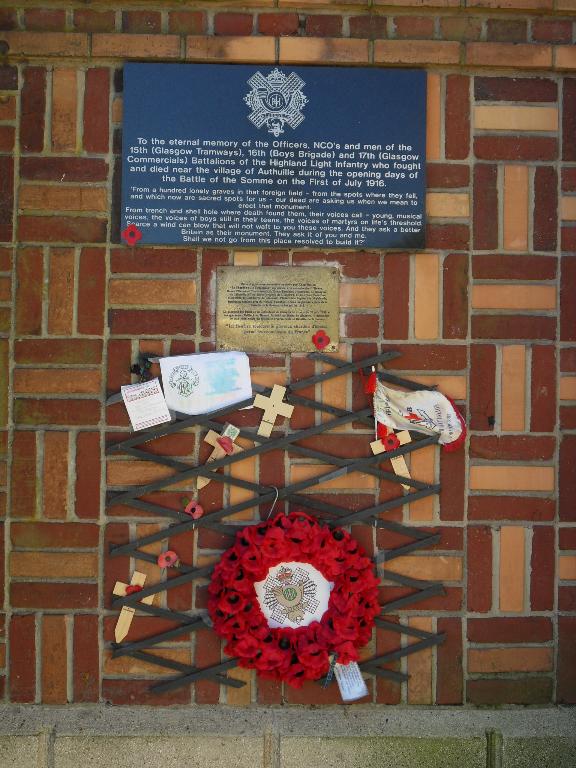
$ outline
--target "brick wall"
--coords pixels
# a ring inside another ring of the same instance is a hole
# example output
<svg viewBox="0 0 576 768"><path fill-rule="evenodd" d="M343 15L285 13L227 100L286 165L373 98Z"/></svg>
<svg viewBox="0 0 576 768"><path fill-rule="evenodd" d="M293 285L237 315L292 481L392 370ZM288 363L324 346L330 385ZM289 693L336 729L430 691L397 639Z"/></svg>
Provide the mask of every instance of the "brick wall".
<svg viewBox="0 0 576 768"><path fill-rule="evenodd" d="M380 680L369 689L374 703L445 704L576 702L576 309L576 95L575 0L359 0L341 6L328 0L255 0L249 7L239 3L113 2L56 2L0 8L0 485L0 505L7 562L0 649L2 696L14 702L214 703L304 703L338 700L314 685L297 692L235 670L250 685L225 692L205 681L167 697L150 697L147 679L159 671L136 660L109 658L115 615L108 609L113 580L129 576L130 562L105 559L105 545L154 530L157 523L125 508L105 517L103 445L129 429L122 407L103 408L104 397L130 381L129 368L139 352L173 354L214 349L214 273L219 265L333 264L341 269L342 358L359 358L386 345L403 351L395 367L423 383L437 383L466 413L471 434L465 451L454 454L424 450L411 460L414 476L443 483L439 503L426 498L397 517L442 531L435 550L394 561L403 574L443 579L448 593L404 612L402 622L447 633L445 645L408 658L409 683L401 688ZM119 161L122 115L122 62L128 60L401 66L425 67L428 72L428 250L424 253L265 251L120 246L118 241ZM252 355L255 380L265 385L314 372L305 356ZM179 661L208 665L221 657L213 635L206 631L163 651ZM309 467L271 457L266 463L246 462L245 476L276 484L305 475ZM341 503L366 506L378 491L365 476L316 490L334 495ZM108 463L107 481L117 487L145 479L141 465L121 456ZM199 539L177 542L197 564L214 559L221 541L206 530ZM204 458L197 434L165 439L163 449L173 455ZM358 400L357 385L325 383L324 399L339 406ZM329 438L349 454L365 455L366 436L360 432ZM172 591L169 606L180 610L203 604L204 592ZM153 633L166 624L159 618L137 617L131 638ZM380 632L368 652L387 649L398 640ZM202 492L206 507L222 503L214 482ZM381 533L362 540L369 549L390 545Z"/></svg>

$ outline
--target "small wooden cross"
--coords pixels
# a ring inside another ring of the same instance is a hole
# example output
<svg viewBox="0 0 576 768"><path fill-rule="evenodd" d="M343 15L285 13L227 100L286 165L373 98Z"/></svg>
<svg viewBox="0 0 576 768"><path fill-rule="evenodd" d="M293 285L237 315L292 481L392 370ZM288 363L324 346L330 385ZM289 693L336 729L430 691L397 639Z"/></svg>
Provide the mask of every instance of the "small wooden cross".
<svg viewBox="0 0 576 768"><path fill-rule="evenodd" d="M127 636L133 619L135 614L135 608L125 604L122 608L115 627L115 639L118 644ZM143 587L146 580L146 575L138 571L134 571L129 585L122 582L116 582L113 591L114 596L126 597L128 586L138 586ZM154 595L150 595L142 599L142 603L149 605L153 604Z"/></svg>
<svg viewBox="0 0 576 768"><path fill-rule="evenodd" d="M213 430L210 430L203 440L213 446L213 450L206 462L207 464L222 458L228 453L218 441L225 437L230 438L232 450L232 455L240 452L244 449L234 443L239 431L237 428L230 424L225 427L220 435ZM198 476L197 481L197 490L202 489L210 483L211 479L207 477Z"/></svg>
<svg viewBox="0 0 576 768"><path fill-rule="evenodd" d="M399 456L391 458L391 463L395 473L404 477L411 478L404 456ZM370 443L371 451L375 455L387 452L382 440L379 439ZM395 433L401 445L404 445L411 442L411 438L410 433L406 430ZM408 491L410 490L410 486L402 484L403 488Z"/></svg>
<svg viewBox="0 0 576 768"><path fill-rule="evenodd" d="M283 401L287 388L274 384L270 398L260 394L256 395L253 405L256 407L264 410L264 412L257 434L261 436L270 437L277 417L279 415L289 418L292 414L294 407Z"/></svg>

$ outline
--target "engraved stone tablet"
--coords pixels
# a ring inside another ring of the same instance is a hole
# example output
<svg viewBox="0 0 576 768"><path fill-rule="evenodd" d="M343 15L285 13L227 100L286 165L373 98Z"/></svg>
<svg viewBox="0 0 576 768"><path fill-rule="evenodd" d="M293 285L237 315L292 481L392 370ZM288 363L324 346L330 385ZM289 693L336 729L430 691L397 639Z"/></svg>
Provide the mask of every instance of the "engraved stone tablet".
<svg viewBox="0 0 576 768"><path fill-rule="evenodd" d="M216 323L217 345L220 350L229 349L249 351L292 352L308 352L317 350L312 337L321 329L331 340L322 350L328 352L337 350L339 342L338 318L339 314L339 271L330 267L268 267L263 269L255 267L223 267L218 269Z"/></svg>

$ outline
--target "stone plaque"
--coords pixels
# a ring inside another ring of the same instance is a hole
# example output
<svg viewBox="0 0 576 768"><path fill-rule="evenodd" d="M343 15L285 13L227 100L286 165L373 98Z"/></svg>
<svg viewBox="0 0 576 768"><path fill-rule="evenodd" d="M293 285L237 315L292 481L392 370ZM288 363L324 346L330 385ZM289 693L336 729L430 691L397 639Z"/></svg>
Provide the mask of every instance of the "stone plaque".
<svg viewBox="0 0 576 768"><path fill-rule="evenodd" d="M339 342L339 270L328 267L268 267L263 269L255 267L220 267L217 274L216 334L218 350L234 350L278 352L308 352L317 350L312 337L321 329L330 339L323 351L337 351Z"/></svg>
<svg viewBox="0 0 576 768"><path fill-rule="evenodd" d="M157 64L126 63L124 70L123 162L122 169L122 233L129 244L205 244L249 247L376 248L422 249L425 245L425 189L426 71L420 70L348 67L308 67L249 65Z"/></svg>

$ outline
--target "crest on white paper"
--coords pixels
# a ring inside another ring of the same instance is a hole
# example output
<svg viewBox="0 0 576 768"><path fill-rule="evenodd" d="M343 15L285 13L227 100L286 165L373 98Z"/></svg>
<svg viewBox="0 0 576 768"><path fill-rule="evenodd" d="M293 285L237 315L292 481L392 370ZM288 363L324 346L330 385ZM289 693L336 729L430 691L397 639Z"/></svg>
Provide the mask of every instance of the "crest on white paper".
<svg viewBox="0 0 576 768"><path fill-rule="evenodd" d="M301 111L308 101L307 97L301 92L305 82L294 71L288 76L276 68L266 77L259 70L247 81L252 90L243 98L252 111L247 117L258 129L265 125L270 133L277 137L284 132L284 125L287 124L294 129L305 119Z"/></svg>
<svg viewBox="0 0 576 768"><path fill-rule="evenodd" d="M191 396L194 390L198 385L200 380L198 373L191 365L177 365L172 370L169 377L169 383L171 387L177 391L180 396L186 398Z"/></svg>
<svg viewBox="0 0 576 768"><path fill-rule="evenodd" d="M319 621L328 607L330 592L333 586L318 570L308 563L288 562L270 568L265 579L254 584L260 607L266 618L270 627L286 627L295 628L308 625L314 621Z"/></svg>

